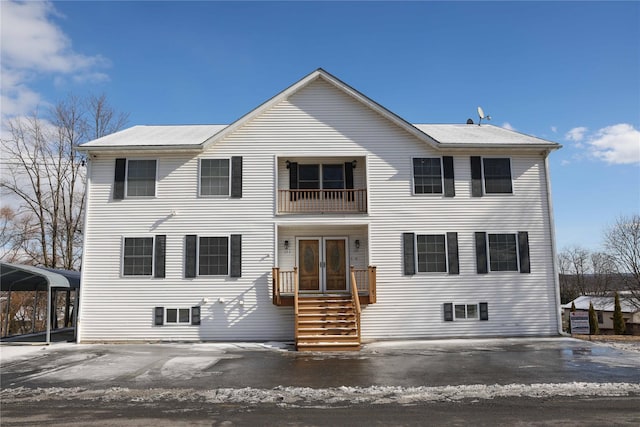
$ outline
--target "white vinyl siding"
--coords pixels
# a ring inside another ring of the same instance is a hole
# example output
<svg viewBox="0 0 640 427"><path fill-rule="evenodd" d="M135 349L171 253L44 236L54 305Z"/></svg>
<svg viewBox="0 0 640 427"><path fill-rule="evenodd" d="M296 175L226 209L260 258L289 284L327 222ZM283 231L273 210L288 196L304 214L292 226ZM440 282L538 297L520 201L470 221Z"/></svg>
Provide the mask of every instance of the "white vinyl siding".
<svg viewBox="0 0 640 427"><path fill-rule="evenodd" d="M557 331L557 315L544 157L539 151L504 150L499 153L510 158L514 197L471 197L470 157L487 155L483 150L439 152L326 82L315 81L197 154L182 152L157 152L159 185L156 199L111 201L115 154L96 154L91 163L79 335L80 341L139 340L288 340L295 334L292 307L275 307L271 302L271 267L285 268L295 266L295 237L328 235L349 237L349 263L357 268L377 265L377 303L362 307L362 331L364 339L482 336L527 336L554 335ZM276 215L276 188L287 189L289 180L285 162L311 160L319 164L336 164L357 159L353 187L367 189L368 209L365 215ZM242 277L211 276L184 279L184 235L225 236L235 233L242 234ZM479 276L476 271L474 232L481 230L528 230L532 274L509 273ZM418 230L420 234L442 234L443 230L458 232L460 275L424 274L402 275L402 233ZM114 223L124 235L138 236L141 231L166 235L166 274L160 290L152 278L119 277L119 258L105 255L118 253L122 242L113 236ZM243 156L243 192L241 200L199 197L198 172L199 158L226 158ZM414 197L412 157L427 158L453 155L456 197ZM152 327L153 307L189 307L202 303L202 325L191 328ZM443 328L442 304L453 301L487 301L491 309L490 320L482 322L450 322ZM362 242L358 251L354 250L354 240ZM286 239L291 243L288 252L283 246Z"/></svg>

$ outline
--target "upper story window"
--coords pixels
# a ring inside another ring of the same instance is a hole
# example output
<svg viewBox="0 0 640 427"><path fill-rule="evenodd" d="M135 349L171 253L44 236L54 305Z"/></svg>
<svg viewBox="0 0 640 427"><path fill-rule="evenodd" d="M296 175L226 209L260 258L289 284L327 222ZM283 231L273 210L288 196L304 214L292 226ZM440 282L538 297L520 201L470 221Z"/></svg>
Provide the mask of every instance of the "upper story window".
<svg viewBox="0 0 640 427"><path fill-rule="evenodd" d="M512 193L512 185L511 166L509 158L483 158L483 164L484 186L486 194Z"/></svg>
<svg viewBox="0 0 640 427"><path fill-rule="evenodd" d="M511 162L509 158L482 158L477 156L470 157L471 174L472 182L471 180L472 197L481 197L485 194L512 194L512 185Z"/></svg>
<svg viewBox="0 0 640 427"><path fill-rule="evenodd" d="M201 159L200 164L200 194L204 196L228 196L230 193L230 168L229 159Z"/></svg>
<svg viewBox="0 0 640 427"><path fill-rule="evenodd" d="M447 255L445 243L445 234L439 235L417 235L417 261L418 272L447 272Z"/></svg>
<svg viewBox="0 0 640 427"><path fill-rule="evenodd" d="M440 158L413 158L413 165L414 194L442 194L443 190L442 179L442 167Z"/></svg>
<svg viewBox="0 0 640 427"><path fill-rule="evenodd" d="M126 181L127 185L127 197L144 197L155 196L157 166L156 165L156 160L133 160L129 159L127 162L127 177Z"/></svg>
<svg viewBox="0 0 640 427"><path fill-rule="evenodd" d="M343 164L325 164L321 165L315 164L298 164L298 176L297 189L345 189L345 176Z"/></svg>

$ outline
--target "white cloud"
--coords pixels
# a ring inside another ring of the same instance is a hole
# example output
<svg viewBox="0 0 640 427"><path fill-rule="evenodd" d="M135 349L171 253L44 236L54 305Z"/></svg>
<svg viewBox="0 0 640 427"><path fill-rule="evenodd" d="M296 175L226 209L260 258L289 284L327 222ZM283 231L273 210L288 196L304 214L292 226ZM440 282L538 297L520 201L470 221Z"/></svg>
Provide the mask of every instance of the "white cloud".
<svg viewBox="0 0 640 427"><path fill-rule="evenodd" d="M108 80L108 75L95 70L109 65L107 60L100 55L88 56L74 51L70 39L52 19L60 16L51 2L26 2L2 1L0 60L2 64L1 72L2 116L7 117L31 112L42 100L40 95L28 87L30 81L43 76L53 78L67 76L75 82L93 82Z"/></svg>
<svg viewBox="0 0 640 427"><path fill-rule="evenodd" d="M502 126L503 128L509 130L514 131L516 130L510 123L506 122L502 124Z"/></svg>
<svg viewBox="0 0 640 427"><path fill-rule="evenodd" d="M570 141L579 142L583 140L585 135L588 130L588 128L584 127L577 127L570 130L570 131L565 134L565 139Z"/></svg>
<svg viewBox="0 0 640 427"><path fill-rule="evenodd" d="M551 128L550 128L553 133L557 133L557 127L555 126L551 126Z"/></svg>
<svg viewBox="0 0 640 427"><path fill-rule="evenodd" d="M588 138L587 143L591 155L610 164L629 164L640 163L640 131L636 129L630 124L622 123L600 129Z"/></svg>

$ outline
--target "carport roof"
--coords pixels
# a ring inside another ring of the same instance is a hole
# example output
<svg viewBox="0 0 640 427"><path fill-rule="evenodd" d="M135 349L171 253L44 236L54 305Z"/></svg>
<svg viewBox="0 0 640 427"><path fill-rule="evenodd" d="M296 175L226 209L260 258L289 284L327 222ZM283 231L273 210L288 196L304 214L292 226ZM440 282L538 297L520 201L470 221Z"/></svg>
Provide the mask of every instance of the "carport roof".
<svg viewBox="0 0 640 427"><path fill-rule="evenodd" d="M57 288L78 289L80 286L80 272L74 271L49 269L38 267L0 262L0 287L2 291L45 291L49 288Z"/></svg>

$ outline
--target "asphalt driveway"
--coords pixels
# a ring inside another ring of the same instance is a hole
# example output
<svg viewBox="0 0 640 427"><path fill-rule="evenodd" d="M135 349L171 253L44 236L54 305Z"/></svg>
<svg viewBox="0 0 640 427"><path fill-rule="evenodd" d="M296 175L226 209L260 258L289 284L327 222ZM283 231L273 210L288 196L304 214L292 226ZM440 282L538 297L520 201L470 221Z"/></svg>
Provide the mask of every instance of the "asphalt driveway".
<svg viewBox="0 0 640 427"><path fill-rule="evenodd" d="M288 343L108 344L81 345L59 342L47 347L25 346L0 346L2 411L15 417L20 408L37 406L59 408L74 402L91 408L112 406L119 411L139 405L145 408L173 408L192 405L199 409L229 405L245 408L259 406L270 411L297 408L349 408L366 412L361 405L378 408L388 404L395 408L439 402L473 402L515 398L541 400L557 397L630 399L629 408L637 408L640 395L640 347L631 345L625 348L568 338L527 339L487 339L379 342L366 344L359 353L297 353ZM635 422L640 420L640 410L623 413ZM535 404L530 408L535 415Z"/></svg>

